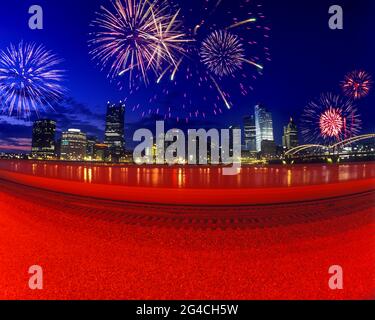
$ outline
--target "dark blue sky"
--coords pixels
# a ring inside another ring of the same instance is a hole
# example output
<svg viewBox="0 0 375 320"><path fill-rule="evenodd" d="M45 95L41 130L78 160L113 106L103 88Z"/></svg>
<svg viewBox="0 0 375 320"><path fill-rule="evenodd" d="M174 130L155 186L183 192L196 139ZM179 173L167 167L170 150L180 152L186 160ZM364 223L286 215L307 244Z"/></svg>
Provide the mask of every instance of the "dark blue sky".
<svg viewBox="0 0 375 320"><path fill-rule="evenodd" d="M283 0L263 0L264 10L272 30L269 45L273 61L265 65L264 75L254 83L254 90L232 110L218 116L207 116L206 120L193 121L189 126L225 126L242 123L242 117L252 112L255 104L261 102L268 106L274 116L274 128L277 142L281 142L282 127L291 115L298 120L306 104L324 92L340 93L339 83L347 72L357 69L364 69L375 76L375 45L373 38L375 27L375 1L371 0ZM67 101L58 109L43 116L56 119L60 131L72 127L78 127L101 138L104 126L105 105L108 100L114 101L127 98L131 106L138 103L147 110L147 101L137 101L126 91L119 91L117 87L109 83L105 74L98 69L89 57L87 43L91 29L89 25L101 3L108 5L108 0L36 0L3 0L0 13L0 49L7 47L10 42L17 43L21 40L42 43L64 59L64 68L68 71L66 85L69 91ZM4 150L11 146L21 150L28 144L31 133L30 123L19 119L0 116L0 148ZM368 97L358 102L363 122L363 132L374 132L375 104L375 89ZM344 30L331 31L328 27L328 7L334 4L342 5L344 10ZM31 31L28 27L28 7L34 4L40 4L44 10L44 30ZM128 141L132 134L132 130L147 121L141 117L141 113L128 111L126 116ZM229 0L233 5L233 11L238 10L235 0ZM200 0L194 0L194 6L199 7ZM172 122L171 126L180 126Z"/></svg>

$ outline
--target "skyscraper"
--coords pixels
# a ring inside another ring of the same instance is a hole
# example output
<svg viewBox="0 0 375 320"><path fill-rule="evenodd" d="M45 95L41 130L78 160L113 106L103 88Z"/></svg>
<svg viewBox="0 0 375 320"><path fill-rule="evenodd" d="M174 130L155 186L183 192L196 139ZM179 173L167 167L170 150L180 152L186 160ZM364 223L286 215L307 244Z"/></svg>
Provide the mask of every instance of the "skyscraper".
<svg viewBox="0 0 375 320"><path fill-rule="evenodd" d="M262 140L261 145L261 155L266 158L272 158L276 156L277 151L277 147L275 142L271 140Z"/></svg>
<svg viewBox="0 0 375 320"><path fill-rule="evenodd" d="M297 126L294 122L292 118L290 118L290 121L288 125L284 127L283 143L283 147L288 150L296 147L299 145L298 136L298 130Z"/></svg>
<svg viewBox="0 0 375 320"><path fill-rule="evenodd" d="M255 119L254 115L250 115L252 116L244 117L243 122L244 120L244 135L245 151L256 152L257 148L256 147L256 130Z"/></svg>
<svg viewBox="0 0 375 320"><path fill-rule="evenodd" d="M35 158L42 158L44 159L53 158L55 154L55 140L56 122L52 120L45 119L39 120L34 122L32 132L32 156Z"/></svg>
<svg viewBox="0 0 375 320"><path fill-rule="evenodd" d="M91 161L94 157L94 152L95 146L98 142L98 141L97 137L90 135L88 135L87 138L87 149L86 154L87 156Z"/></svg>
<svg viewBox="0 0 375 320"><path fill-rule="evenodd" d="M125 104L121 102L118 104L114 104L108 103L107 108L106 122L105 139L104 143L109 146L109 153L112 161L118 161L124 154L125 145L124 130Z"/></svg>
<svg viewBox="0 0 375 320"><path fill-rule="evenodd" d="M238 124L237 126L230 126L229 129L230 130L229 135L229 150L230 156L233 156L234 154L234 148L239 146L234 144L237 141L241 141L242 135L237 132L240 132L241 128ZM235 131L235 130L239 130L240 131Z"/></svg>
<svg viewBox="0 0 375 320"><path fill-rule="evenodd" d="M255 106L255 114L256 136L256 149L259 153L261 151L262 141L274 141L273 128L272 114L268 111L266 107L260 104Z"/></svg>
<svg viewBox="0 0 375 320"><path fill-rule="evenodd" d="M60 156L62 160L76 161L80 161L85 160L87 148L87 139L86 134L82 132L78 129L70 129L66 132L63 132L61 142L61 152Z"/></svg>
<svg viewBox="0 0 375 320"><path fill-rule="evenodd" d="M93 160L98 161L107 161L109 153L109 150L108 145L100 143L96 143L94 147L94 151Z"/></svg>

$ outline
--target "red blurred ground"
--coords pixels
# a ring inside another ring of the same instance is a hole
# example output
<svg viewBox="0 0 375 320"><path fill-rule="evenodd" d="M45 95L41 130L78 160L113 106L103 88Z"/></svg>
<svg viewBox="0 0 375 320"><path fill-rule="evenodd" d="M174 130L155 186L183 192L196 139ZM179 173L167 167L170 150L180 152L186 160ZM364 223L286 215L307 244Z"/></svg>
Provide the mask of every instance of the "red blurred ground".
<svg viewBox="0 0 375 320"><path fill-rule="evenodd" d="M173 216L182 208L147 207L123 203L107 202L70 196L29 188L0 180L0 299L221 299L371 299L375 297L375 230L374 191L367 192L350 197L339 198L306 204L248 208L252 218L235 224L229 220L218 226L208 218L200 219L201 212L188 216L195 221L177 221ZM35 264L42 265L45 273L45 289L36 293L28 289L28 267ZM328 267L339 263L344 269L344 291L331 291L328 287ZM162 217L164 209L168 219L141 218L150 212L159 211Z"/></svg>
<svg viewBox="0 0 375 320"><path fill-rule="evenodd" d="M175 167L106 166L94 164L53 162L15 161L0 161L0 178L17 183L53 191L97 198L149 204L154 203L176 205L222 206L257 205L310 201L346 196L355 193L367 192L374 189L375 181L375 163L363 163L348 165L334 165L330 166L320 165L273 166L243 167L238 175L232 176L224 176L221 167L200 168L196 167Z"/></svg>

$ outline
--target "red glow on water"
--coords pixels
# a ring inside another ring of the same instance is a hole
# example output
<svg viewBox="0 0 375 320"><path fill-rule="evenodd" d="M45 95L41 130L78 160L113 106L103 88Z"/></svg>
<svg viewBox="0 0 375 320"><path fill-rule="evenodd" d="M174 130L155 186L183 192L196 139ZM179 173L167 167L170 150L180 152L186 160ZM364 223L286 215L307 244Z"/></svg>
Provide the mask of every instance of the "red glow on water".
<svg viewBox="0 0 375 320"><path fill-rule="evenodd" d="M283 166L279 165L271 166L246 166L242 167L239 175L233 176L224 176L221 167L211 166L207 167L195 166L154 166L108 165L84 163L55 162L2 160L0 164L0 169L20 173L36 176L57 179L83 182L93 184L118 185L139 187L180 188L204 189L260 188L306 186L334 183L375 177L375 165L371 163L346 165L305 165Z"/></svg>

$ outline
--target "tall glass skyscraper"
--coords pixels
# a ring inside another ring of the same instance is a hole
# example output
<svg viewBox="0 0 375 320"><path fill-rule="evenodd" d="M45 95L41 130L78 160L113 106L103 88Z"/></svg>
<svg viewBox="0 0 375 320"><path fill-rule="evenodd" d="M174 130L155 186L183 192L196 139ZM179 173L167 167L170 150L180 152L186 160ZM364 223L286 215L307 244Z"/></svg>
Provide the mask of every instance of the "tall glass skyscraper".
<svg viewBox="0 0 375 320"><path fill-rule="evenodd" d="M45 119L39 120L34 122L32 132L32 156L35 158L50 158L54 157L55 153L55 140L56 122L52 120Z"/></svg>
<svg viewBox="0 0 375 320"><path fill-rule="evenodd" d="M118 161L124 155L125 143L124 131L125 111L125 104L121 102L118 104L114 104L108 103L107 108L106 122L105 139L104 143L109 146L109 153L112 161Z"/></svg>
<svg viewBox="0 0 375 320"><path fill-rule="evenodd" d="M250 115L252 116L244 117L243 122L244 120L244 135L245 151L255 152L257 150L256 145L256 130L255 119L254 115Z"/></svg>
<svg viewBox="0 0 375 320"><path fill-rule="evenodd" d="M274 141L273 127L272 114L267 109L264 105L259 104L255 106L255 114L256 136L256 148L259 153L261 150L262 145L262 141Z"/></svg>

